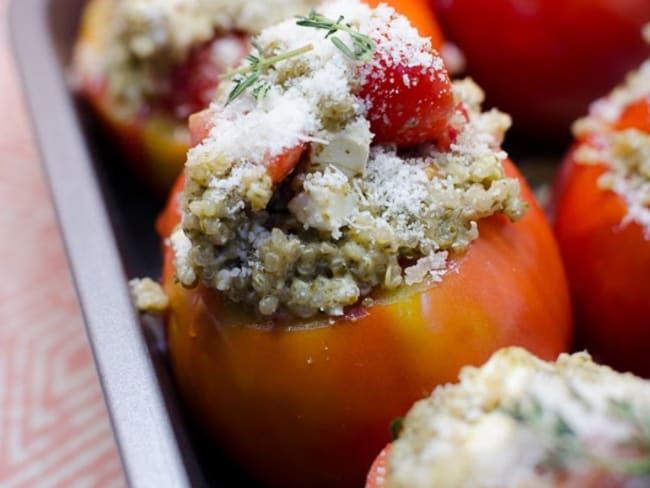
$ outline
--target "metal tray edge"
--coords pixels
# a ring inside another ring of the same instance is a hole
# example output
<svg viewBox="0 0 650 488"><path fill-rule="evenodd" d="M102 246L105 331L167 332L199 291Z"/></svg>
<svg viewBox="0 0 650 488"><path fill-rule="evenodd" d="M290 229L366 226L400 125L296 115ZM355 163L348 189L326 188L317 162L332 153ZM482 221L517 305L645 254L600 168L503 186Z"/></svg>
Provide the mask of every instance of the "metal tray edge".
<svg viewBox="0 0 650 488"><path fill-rule="evenodd" d="M151 386L157 384L155 373L136 314L131 303L125 275L105 207L89 159L65 84L64 74L58 65L45 20L49 0L11 0L8 7L9 33L39 149L41 162L47 175L49 189L56 211L84 320L110 415L114 433L129 484L135 487L187 487L190 482L160 390Z"/></svg>

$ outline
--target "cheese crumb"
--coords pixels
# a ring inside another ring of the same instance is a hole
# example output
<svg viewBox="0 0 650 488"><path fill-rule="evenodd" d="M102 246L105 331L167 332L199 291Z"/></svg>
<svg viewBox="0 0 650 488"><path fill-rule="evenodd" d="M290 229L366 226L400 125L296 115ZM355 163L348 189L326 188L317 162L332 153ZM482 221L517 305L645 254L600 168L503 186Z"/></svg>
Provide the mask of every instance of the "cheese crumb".
<svg viewBox="0 0 650 488"><path fill-rule="evenodd" d="M129 281L129 285L133 301L137 309L142 312L152 313L156 314L164 312L167 308L169 304L169 298L164 292L160 284L149 278L133 279Z"/></svg>
<svg viewBox="0 0 650 488"><path fill-rule="evenodd" d="M432 253L425 257L418 259L416 264L405 269L405 277L404 281L406 285L411 285L428 281L431 283L442 281L442 277L446 271L448 251L441 251Z"/></svg>

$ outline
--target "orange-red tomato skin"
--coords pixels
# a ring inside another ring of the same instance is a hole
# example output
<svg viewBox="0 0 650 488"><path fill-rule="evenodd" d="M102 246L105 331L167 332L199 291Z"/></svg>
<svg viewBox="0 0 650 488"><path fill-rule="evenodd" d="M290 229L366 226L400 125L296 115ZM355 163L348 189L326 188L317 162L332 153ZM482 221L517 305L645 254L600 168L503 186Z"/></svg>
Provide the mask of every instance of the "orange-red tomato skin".
<svg viewBox="0 0 650 488"><path fill-rule="evenodd" d="M556 182L553 206L555 231L568 275L576 317L578 336L577 348L586 348L599 359L619 370L631 372L650 378L650 363L647 352L650 341L650 237L639 224L628 218L627 202L616 192L600 188L599 177L609 169L605 164L588 165L576 162L574 155L578 148L586 144L607 144L607 137L597 132L578 141L567 156ZM624 108L619 120L606 130L636 129L650 133L650 93Z"/></svg>
<svg viewBox="0 0 650 488"><path fill-rule="evenodd" d="M485 91L489 103L512 115L515 129L539 138L568 138L571 123L587 111L589 103L613 87L629 70L633 69L649 55L641 34L643 25L650 21L650 0L431 0L446 37L461 49L467 61L467 71Z"/></svg>
<svg viewBox="0 0 650 488"><path fill-rule="evenodd" d="M579 338L578 347L585 347L599 359L619 370L630 371L650 378L650 363L647 352L650 341L650 277L650 242L645 238L643 229L636 222L625 222L627 207L625 202L618 194L598 188L598 179L607 169L604 165L590 166L576 163L570 154L565 163L564 176L556 205L555 229L569 279L574 305Z"/></svg>
<svg viewBox="0 0 650 488"><path fill-rule="evenodd" d="M631 128L650 133L650 93L644 97L626 107L626 108L621 115L616 127L620 130L630 129Z"/></svg>
<svg viewBox="0 0 650 488"><path fill-rule="evenodd" d="M571 333L571 319L565 280L554 240L539 208L534 204L526 217L515 224L498 215L480 223L480 236L463 255L454 258L452 268L440 284L389 304L376 305L358 319L341 318L321 327L288 329L280 323L229 325L225 306L216 293L200 287L189 291L174 283L171 251L167 248L163 282L172 301L167 326L171 362L179 387L191 410L228 452L256 477L271 486L303 486L306 479L310 486L362 486L370 462L389 437L389 424L396 416L403 415L414 401L429 394L435 385L455 380L462 365L483 363L498 347L520 344L544 358L553 359L568 347ZM526 188L523 195L530 201L531 195ZM517 171L508 163L510 173Z"/></svg>
<svg viewBox="0 0 650 488"><path fill-rule="evenodd" d="M367 475L365 488L383 488L385 485L388 463L388 457L390 454L392 445L388 443L375 459Z"/></svg>

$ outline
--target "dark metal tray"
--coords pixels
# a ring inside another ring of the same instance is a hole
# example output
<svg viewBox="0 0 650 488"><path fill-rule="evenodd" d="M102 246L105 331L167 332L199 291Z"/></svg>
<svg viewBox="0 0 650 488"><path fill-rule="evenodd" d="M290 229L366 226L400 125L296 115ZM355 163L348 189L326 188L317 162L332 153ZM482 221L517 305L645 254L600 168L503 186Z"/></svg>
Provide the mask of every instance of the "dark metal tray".
<svg viewBox="0 0 650 488"><path fill-rule="evenodd" d="M11 35L40 149L41 159L49 178L50 190L56 209L86 326L127 480L132 487L240 486L246 482L230 468L222 455L193 431L176 394L165 357L160 323L154 320L140 321L131 303L127 283L128 279L139 276L159 276L160 246L153 224L163 202L143 189L143 185L134 180L83 104L76 100L66 81L66 73L84 0L12 0L9 12Z"/></svg>
<svg viewBox="0 0 650 488"><path fill-rule="evenodd" d="M127 279L140 276L158 277L160 270L160 245L153 224L164 203L143 189L143 185L133 178L84 105L74 98L66 81L66 72L84 0L12 0L10 14L11 33L41 153L41 158L47 173L77 291L125 472L130 485L136 487L251 486L251 482L233 468L222 453L206 441L183 413L166 361L161 324L153 320L140 321L130 302ZM530 162L522 167L534 184L549 181L562 147L548 148L516 140L510 149L513 154Z"/></svg>

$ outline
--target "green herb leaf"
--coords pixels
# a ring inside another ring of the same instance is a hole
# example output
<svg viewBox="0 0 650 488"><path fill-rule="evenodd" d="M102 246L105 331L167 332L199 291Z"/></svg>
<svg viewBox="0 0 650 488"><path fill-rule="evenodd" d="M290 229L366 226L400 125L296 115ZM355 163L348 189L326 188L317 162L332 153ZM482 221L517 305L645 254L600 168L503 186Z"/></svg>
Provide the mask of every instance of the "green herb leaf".
<svg viewBox="0 0 650 488"><path fill-rule="evenodd" d="M252 93L258 102L262 100L266 95L270 89L271 88L270 84L266 83L259 83L252 91Z"/></svg>
<svg viewBox="0 0 650 488"><path fill-rule="evenodd" d="M376 50L376 44L370 37L352 28L351 24L343 22L345 18L341 15L335 20L330 19L312 10L308 17L298 17L297 26L309 27L318 29L327 30L325 38L329 38L334 45L345 55L353 60L361 62L366 62L371 59ZM332 35L339 31L346 32L352 37L353 45L353 49L351 49L339 38Z"/></svg>
<svg viewBox="0 0 650 488"><path fill-rule="evenodd" d="M390 426L390 428L389 426L392 441L395 441L399 436L403 427L404 418L402 417L397 417L391 421Z"/></svg>
<svg viewBox="0 0 650 488"><path fill-rule="evenodd" d="M284 60L301 55L313 49L311 44L302 47L285 53L266 58L262 48L256 41L252 40L251 44L257 50L256 54L251 53L246 58L250 65L227 72L219 77L222 80L226 79L233 80L235 84L226 101L226 105L229 104L243 93L249 88L253 87L253 94L258 102L265 97L271 87L269 83L260 79L260 76L271 68L277 63Z"/></svg>
<svg viewBox="0 0 650 488"><path fill-rule="evenodd" d="M227 100L226 105L230 103L234 100L240 95L248 88L255 84L259 77L259 73L255 72L249 76L245 78L241 77L234 80L235 84L234 88L230 93Z"/></svg>
<svg viewBox="0 0 650 488"><path fill-rule="evenodd" d="M344 42L337 37L332 37L331 42L348 57L352 59L352 60L356 60L357 58L357 54L350 49Z"/></svg>

